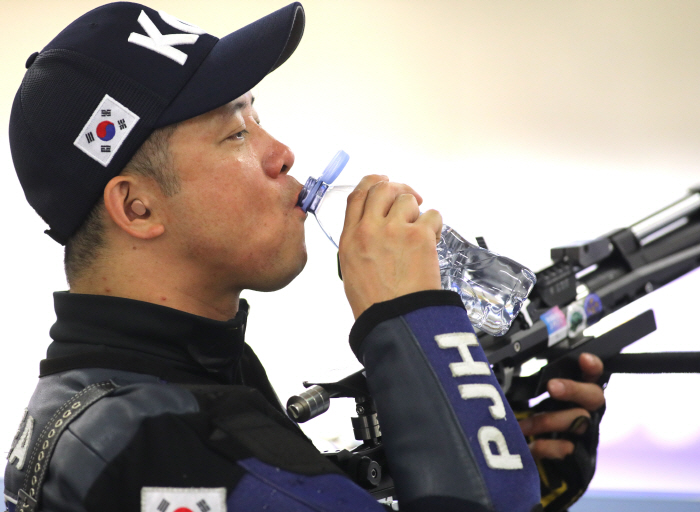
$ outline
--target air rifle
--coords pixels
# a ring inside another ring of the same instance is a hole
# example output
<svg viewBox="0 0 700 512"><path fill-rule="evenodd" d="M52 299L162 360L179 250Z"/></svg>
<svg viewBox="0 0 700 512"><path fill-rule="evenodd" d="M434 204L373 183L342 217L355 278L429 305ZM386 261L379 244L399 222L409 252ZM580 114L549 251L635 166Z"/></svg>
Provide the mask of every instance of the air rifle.
<svg viewBox="0 0 700 512"><path fill-rule="evenodd" d="M584 336L584 329L610 314L700 266L700 188L690 189L687 196L627 228L616 230L593 240L551 249L552 265L537 273L537 282L528 300L508 332L499 338L480 332L479 340L510 402L521 402L540 395L545 391L547 381L556 377L579 379L578 354L585 352L597 354L605 363L605 381L613 373L700 373L700 353L619 354L623 348L654 331L656 327L653 311L649 310L598 337ZM535 376L518 377L520 366L533 357L548 362Z"/></svg>
<svg viewBox="0 0 700 512"><path fill-rule="evenodd" d="M619 354L622 349L657 329L653 312L649 310L599 336L584 336L584 330L610 314L700 266L700 186L690 190L687 196L627 228L616 230L592 240L551 249L552 265L537 273L537 283L509 331L500 338L478 331L479 340L511 405L527 406L528 400L544 393L550 378L581 379L578 357L581 352L595 353L604 361L605 373L600 383L607 382L611 373L700 373L700 352L637 354ZM393 484L389 475L381 472L385 462L381 445L381 430L362 370L334 383L312 384L304 381L307 391L290 398L287 405L288 414L298 422L304 422L326 411L333 397L352 397L356 399L358 417L352 419L355 436L362 444L350 452L346 450L327 455L378 498L393 495ZM546 360L546 364L534 375L520 377L521 365L532 359Z"/></svg>

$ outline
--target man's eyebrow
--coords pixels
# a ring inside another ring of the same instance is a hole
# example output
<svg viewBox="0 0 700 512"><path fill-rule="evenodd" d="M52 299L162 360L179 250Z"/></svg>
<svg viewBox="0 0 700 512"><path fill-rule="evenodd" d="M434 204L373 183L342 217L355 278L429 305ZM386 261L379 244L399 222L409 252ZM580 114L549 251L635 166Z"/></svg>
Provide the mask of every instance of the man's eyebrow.
<svg viewBox="0 0 700 512"><path fill-rule="evenodd" d="M232 104L227 104L227 108L221 110L220 115L223 120L227 120L231 116L235 115L239 111L244 109L249 106L253 107L252 106L256 98L251 96L250 104L247 100L242 100Z"/></svg>
<svg viewBox="0 0 700 512"><path fill-rule="evenodd" d="M254 103L255 99L256 98L251 96L251 100L249 105L248 100L244 100L234 103L232 106L234 112L241 110L245 108L250 105L251 106L251 108Z"/></svg>

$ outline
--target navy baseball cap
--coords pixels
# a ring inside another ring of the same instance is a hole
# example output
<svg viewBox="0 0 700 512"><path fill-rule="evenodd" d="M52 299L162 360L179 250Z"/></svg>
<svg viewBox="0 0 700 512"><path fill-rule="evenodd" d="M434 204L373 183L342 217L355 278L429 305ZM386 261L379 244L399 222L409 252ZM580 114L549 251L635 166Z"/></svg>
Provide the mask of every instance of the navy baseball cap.
<svg viewBox="0 0 700 512"><path fill-rule="evenodd" d="M78 229L102 194L106 183L119 173L155 129L194 117L219 107L249 91L269 73L286 61L298 46L304 30L305 16L301 3L292 3L220 39L168 14L136 3L118 2L96 8L71 23L40 52L32 55L27 62L27 71L13 102L9 130L12 158L27 200L49 226L48 234L62 245Z"/></svg>

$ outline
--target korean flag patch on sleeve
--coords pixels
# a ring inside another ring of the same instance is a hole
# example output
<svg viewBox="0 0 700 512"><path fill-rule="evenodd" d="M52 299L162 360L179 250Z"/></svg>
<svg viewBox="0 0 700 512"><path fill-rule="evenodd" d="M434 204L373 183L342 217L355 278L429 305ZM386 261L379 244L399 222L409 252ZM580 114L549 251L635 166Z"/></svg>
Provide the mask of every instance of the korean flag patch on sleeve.
<svg viewBox="0 0 700 512"><path fill-rule="evenodd" d="M141 491L141 512L226 512L226 488L185 488L163 487L143 487Z"/></svg>
<svg viewBox="0 0 700 512"><path fill-rule="evenodd" d="M75 146L102 165L107 167L118 150L135 125L139 121L139 117L114 99L106 94L74 142Z"/></svg>

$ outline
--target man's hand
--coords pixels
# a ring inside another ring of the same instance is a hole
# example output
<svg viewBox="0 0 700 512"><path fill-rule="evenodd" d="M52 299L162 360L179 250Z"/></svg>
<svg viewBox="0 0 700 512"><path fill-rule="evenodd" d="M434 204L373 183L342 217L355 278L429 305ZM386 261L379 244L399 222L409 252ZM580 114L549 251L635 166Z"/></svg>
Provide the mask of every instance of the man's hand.
<svg viewBox="0 0 700 512"><path fill-rule="evenodd" d="M436 246L442 227L442 218L436 210L425 211L421 216L419 209L422 199L414 190L406 185L389 182L387 177L374 175L363 178L354 191L349 195L343 232L339 244L339 255L345 291L355 318L372 305L414 292L432 289L440 289L441 281Z"/></svg>
<svg viewBox="0 0 700 512"><path fill-rule="evenodd" d="M549 395L556 400L572 402L581 406L554 412L539 413L519 421L521 428L525 436L536 436L542 434L557 432L566 432L582 435L588 428L590 421L590 412L597 410L605 404L603 389L595 383L603 373L603 363L596 355L584 353L579 358L579 364L586 382L578 382L566 379L552 379L547 384ZM562 459L573 452L575 446L571 441L560 439L535 439L529 446L534 459L551 458L549 459Z"/></svg>

